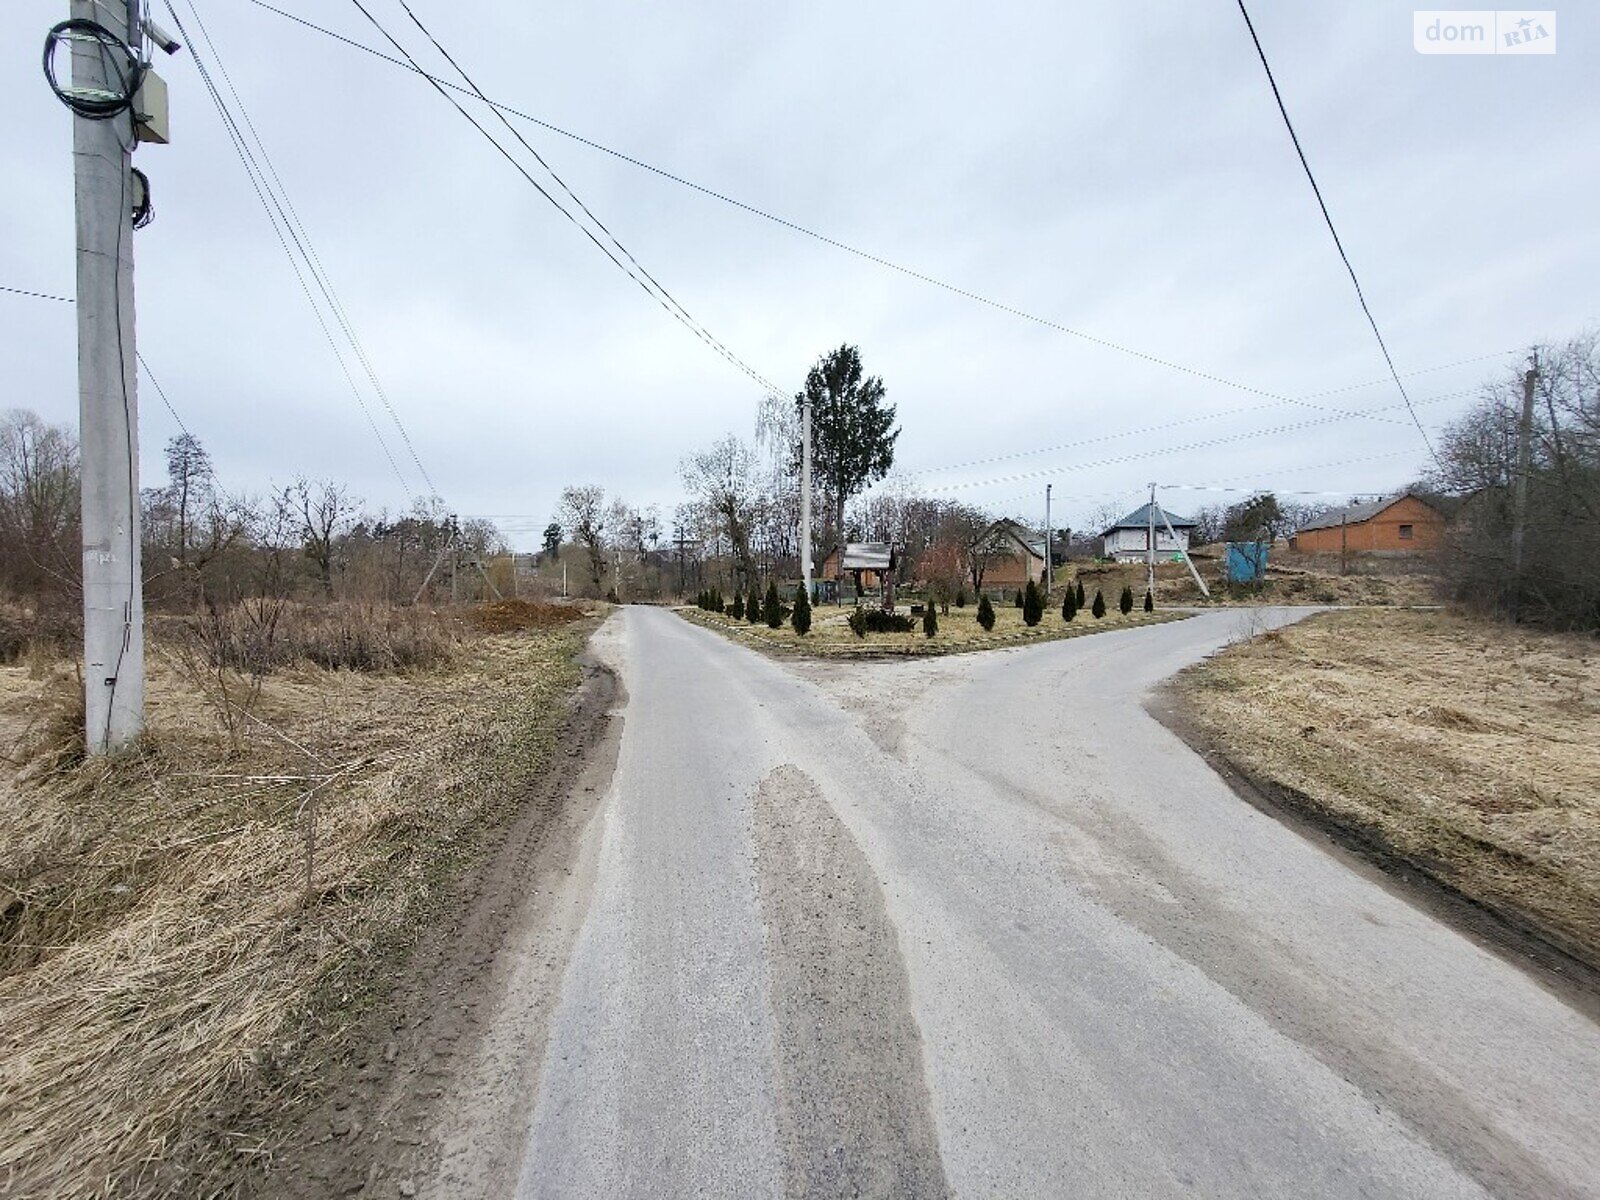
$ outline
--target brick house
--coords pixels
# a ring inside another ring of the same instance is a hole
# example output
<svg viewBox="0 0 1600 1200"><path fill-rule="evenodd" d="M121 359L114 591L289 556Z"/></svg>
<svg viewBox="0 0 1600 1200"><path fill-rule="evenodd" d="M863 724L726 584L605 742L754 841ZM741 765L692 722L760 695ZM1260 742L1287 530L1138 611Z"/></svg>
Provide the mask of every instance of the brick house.
<svg viewBox="0 0 1600 1200"><path fill-rule="evenodd" d="M1446 524L1446 516L1427 501L1413 493L1404 492L1379 500L1335 509L1301 526L1289 539L1290 549L1308 553L1340 553L1345 551L1363 553L1416 553L1431 550L1439 544Z"/></svg>

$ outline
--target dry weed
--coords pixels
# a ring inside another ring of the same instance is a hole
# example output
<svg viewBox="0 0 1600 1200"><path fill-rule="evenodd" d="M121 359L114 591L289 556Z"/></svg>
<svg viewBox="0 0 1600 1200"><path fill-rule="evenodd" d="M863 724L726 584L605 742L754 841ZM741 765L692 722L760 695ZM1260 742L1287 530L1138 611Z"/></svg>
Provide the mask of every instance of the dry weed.
<svg viewBox="0 0 1600 1200"><path fill-rule="evenodd" d="M1192 716L1246 772L1287 786L1339 821L1378 834L1390 845L1467 894L1521 916L1600 963L1600 678L1600 645L1591 639L1488 624L1445 613L1369 612L1330 613L1282 630L1279 637L1232 648L1189 673L1182 680Z"/></svg>
<svg viewBox="0 0 1600 1200"><path fill-rule="evenodd" d="M63 669L42 685L14 666L0 672L0 732L12 736L12 766L0 787L0 1175L8 1197L205 1196L226 1188L252 1156L270 1150L240 1138L241 1096L254 1095L259 1106L291 1105L311 1088L316 1044L353 1018L373 953L402 936L453 856L511 810L527 781L549 761L583 631L568 629L461 643L447 665L399 677L296 666L265 679L247 716L231 731L171 652L151 656L148 736L139 748L112 759L86 760L67 751L76 681Z"/></svg>

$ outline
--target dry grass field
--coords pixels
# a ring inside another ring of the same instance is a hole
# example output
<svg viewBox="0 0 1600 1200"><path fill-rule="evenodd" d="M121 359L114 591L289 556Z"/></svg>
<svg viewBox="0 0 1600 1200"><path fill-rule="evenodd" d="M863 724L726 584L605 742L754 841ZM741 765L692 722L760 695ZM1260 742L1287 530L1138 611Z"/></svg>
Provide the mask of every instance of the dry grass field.
<svg viewBox="0 0 1600 1200"><path fill-rule="evenodd" d="M1179 619L1188 614L1158 611L1147 615L1138 607L1125 617L1112 605L1105 617L1097 620L1089 611L1080 612L1070 624L1062 621L1059 608L1046 610L1039 626L1026 627L1020 608L996 603L994 630L986 632L977 622L975 604L938 615L938 630L931 639L923 634L920 615L910 633L869 633L863 638L856 637L847 624L850 607L823 605L814 608L812 628L802 639L786 621L778 630L689 606L674 610L686 618L757 648L822 657L858 657L948 654L1024 645Z"/></svg>
<svg viewBox="0 0 1600 1200"><path fill-rule="evenodd" d="M515 812L533 776L548 770L589 623L577 611L501 610L434 619L430 665L406 670L330 670L303 659L253 679L216 666L194 642L159 634L150 643L148 734L139 748L111 759L84 761L77 727L83 712L73 663L29 652L0 673L0 1089L0 1193L13 1198L222 1194L250 1157L271 1152L240 1118L240 1097L254 1097L255 1111L289 1109L314 1088L319 1047L331 1044L368 1003L385 957L405 942L454 868L472 856L484 833Z"/></svg>
<svg viewBox="0 0 1600 1200"><path fill-rule="evenodd" d="M1593 639L1492 625L1441 612L1355 611L1325 614L1234 647L1179 677L1184 711L1216 748L1248 777L1286 789L1313 812L1356 832L1406 863L1575 955L1600 967L1600 644Z"/></svg>

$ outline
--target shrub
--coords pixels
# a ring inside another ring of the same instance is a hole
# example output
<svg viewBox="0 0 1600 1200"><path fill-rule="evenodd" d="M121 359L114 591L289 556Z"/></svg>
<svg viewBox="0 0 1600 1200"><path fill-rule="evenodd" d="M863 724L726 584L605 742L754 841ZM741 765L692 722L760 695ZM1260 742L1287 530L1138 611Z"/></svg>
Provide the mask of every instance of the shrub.
<svg viewBox="0 0 1600 1200"><path fill-rule="evenodd" d="M924 612L922 622L923 632L926 637L931 638L936 634L938 626L938 620L934 605L929 603Z"/></svg>
<svg viewBox="0 0 1600 1200"><path fill-rule="evenodd" d="M724 613L726 606L719 588L712 591L712 610L718 613Z"/></svg>
<svg viewBox="0 0 1600 1200"><path fill-rule="evenodd" d="M740 592L736 591L731 605L728 611L734 620L743 620L745 613L745 602Z"/></svg>
<svg viewBox="0 0 1600 1200"><path fill-rule="evenodd" d="M762 606L755 593L755 589L753 588L746 604L746 619L751 625L759 624L762 619Z"/></svg>
<svg viewBox="0 0 1600 1200"><path fill-rule="evenodd" d="M1147 588L1144 598L1143 609L1146 613L1150 613L1154 611L1153 593Z"/></svg>
<svg viewBox="0 0 1600 1200"><path fill-rule="evenodd" d="M1134 601L1133 593L1130 585L1125 584L1119 598L1118 605L1120 610L1123 615L1127 615L1131 613L1133 607Z"/></svg>
<svg viewBox="0 0 1600 1200"><path fill-rule="evenodd" d="M1073 621L1078 610L1074 588L1068 587L1065 591L1061 613L1063 621L1069 623Z"/></svg>
<svg viewBox="0 0 1600 1200"><path fill-rule="evenodd" d="M613 586L607 590L606 598L607 602L615 605L621 603L620 596L615 586Z"/></svg>
<svg viewBox="0 0 1600 1200"><path fill-rule="evenodd" d="M978 622L985 631L992 631L996 619L993 607L987 596L980 596L976 613Z"/></svg>
<svg viewBox="0 0 1600 1200"><path fill-rule="evenodd" d="M1096 619L1101 619L1106 615L1107 607L1102 592L1097 588L1094 598L1091 610L1093 615Z"/></svg>
<svg viewBox="0 0 1600 1200"><path fill-rule="evenodd" d="M782 607L775 580L771 580L768 587L763 607L763 618L770 629L777 629L781 627L783 619Z"/></svg>
<svg viewBox="0 0 1600 1200"><path fill-rule="evenodd" d="M1084 587L1081 578L1076 581L1075 590L1075 609L1082 610L1086 605L1086 596Z"/></svg>
<svg viewBox="0 0 1600 1200"><path fill-rule="evenodd" d="M1024 607L1023 591L1019 590L1015 593L1014 600L1014 606L1019 609L1025 608Z"/></svg>
<svg viewBox="0 0 1600 1200"><path fill-rule="evenodd" d="M848 618L848 625L852 632L859 638L864 638L867 631L867 626L865 610L858 604Z"/></svg>
<svg viewBox="0 0 1600 1200"><path fill-rule="evenodd" d="M795 601L791 618L792 625L798 635L803 636L807 635L811 626L811 619L812 615L810 601L803 585L796 589Z"/></svg>
<svg viewBox="0 0 1600 1200"><path fill-rule="evenodd" d="M1029 580L1023 593L1023 619L1026 626L1031 627L1037 626L1042 618L1044 604L1041 591L1034 581Z"/></svg>
<svg viewBox="0 0 1600 1200"><path fill-rule="evenodd" d="M864 620L866 629L871 632L890 633L908 633L914 631L915 623L909 615L877 609L865 610Z"/></svg>
<svg viewBox="0 0 1600 1200"><path fill-rule="evenodd" d="M956 590L955 606L959 609L964 609L967 602L967 597L964 588Z"/></svg>

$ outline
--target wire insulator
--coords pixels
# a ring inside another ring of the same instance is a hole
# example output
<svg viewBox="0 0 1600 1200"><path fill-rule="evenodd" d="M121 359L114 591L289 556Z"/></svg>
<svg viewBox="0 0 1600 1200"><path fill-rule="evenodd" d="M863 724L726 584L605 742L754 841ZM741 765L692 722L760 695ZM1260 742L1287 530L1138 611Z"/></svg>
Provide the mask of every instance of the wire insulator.
<svg viewBox="0 0 1600 1200"><path fill-rule="evenodd" d="M108 120L130 109L141 84L146 68L128 42L97 22L80 17L56 23L47 34L43 52L43 69L47 82L58 99L78 116L92 120ZM115 77L117 90L64 86L58 81L56 73L56 51L62 42L87 41L96 43L108 75Z"/></svg>

